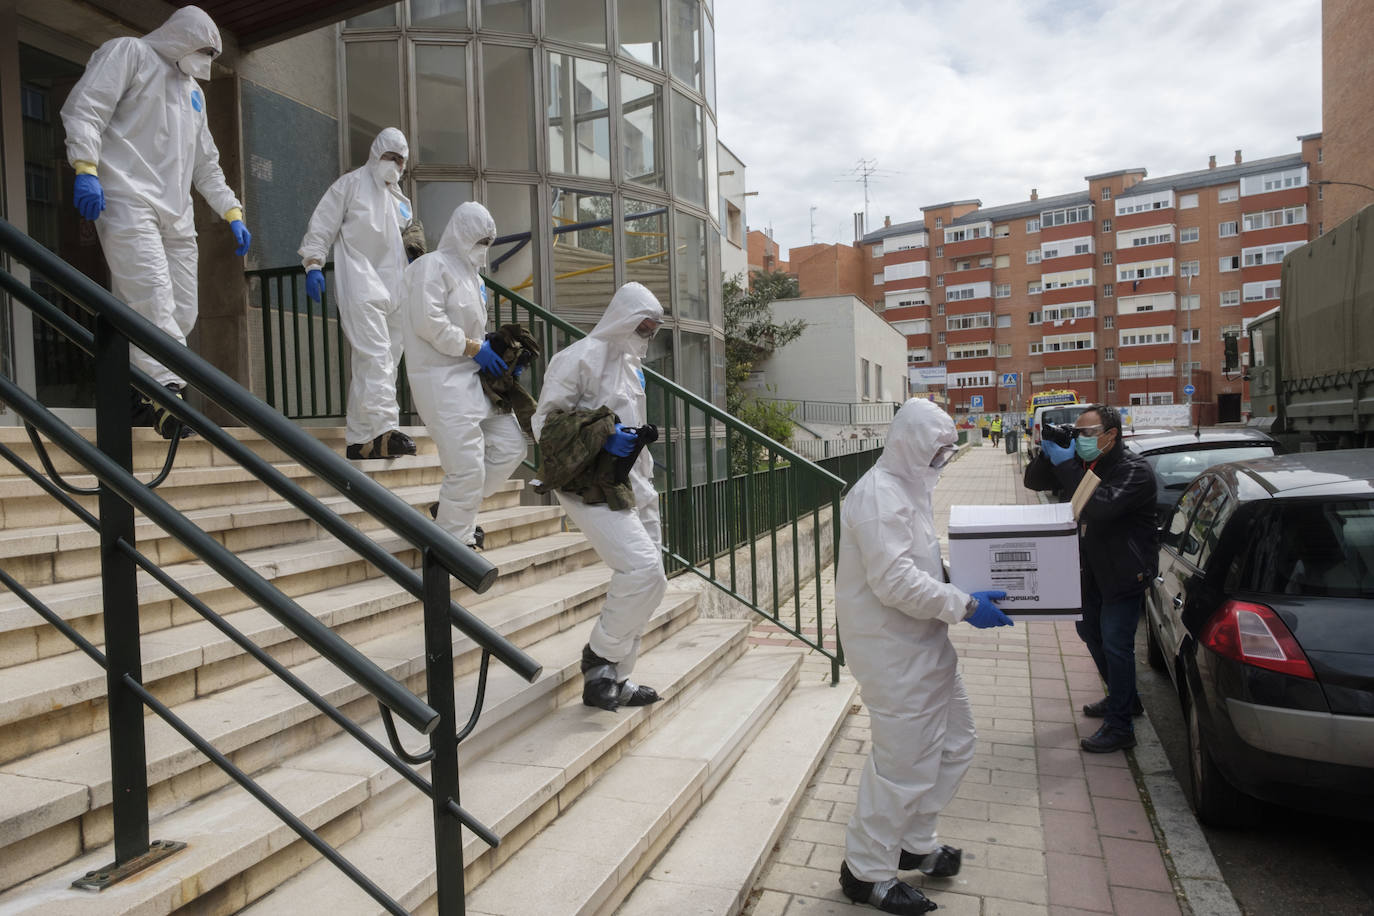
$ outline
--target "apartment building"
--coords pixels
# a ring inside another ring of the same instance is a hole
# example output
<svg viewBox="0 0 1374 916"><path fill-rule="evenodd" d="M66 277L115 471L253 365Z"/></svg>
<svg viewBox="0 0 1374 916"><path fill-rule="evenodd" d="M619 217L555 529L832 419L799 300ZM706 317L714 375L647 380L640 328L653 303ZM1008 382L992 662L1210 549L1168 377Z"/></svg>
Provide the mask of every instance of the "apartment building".
<svg viewBox="0 0 1374 916"><path fill-rule="evenodd" d="M954 412L1007 411L1023 408L1033 393L1056 388L1075 388L1082 398L1119 405L1184 403L1189 383L1203 422L1238 421L1249 407L1240 373L1223 373L1225 337L1241 334L1243 322L1277 305L1282 256L1322 232L1320 172L1321 134L1300 137L1300 152L1246 163L1238 150L1231 165L1218 166L1213 156L1206 169L1152 179L1139 167L1086 176L1084 190L986 208L975 198L922 207L922 220L886 226L862 238L886 319L907 337L911 381L944 390Z"/></svg>

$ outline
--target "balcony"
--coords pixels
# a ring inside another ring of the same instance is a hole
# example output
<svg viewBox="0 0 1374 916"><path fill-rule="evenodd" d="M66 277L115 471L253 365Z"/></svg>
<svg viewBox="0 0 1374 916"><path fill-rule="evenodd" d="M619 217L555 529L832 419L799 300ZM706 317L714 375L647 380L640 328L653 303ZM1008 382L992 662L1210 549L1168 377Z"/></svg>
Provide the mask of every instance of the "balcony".
<svg viewBox="0 0 1374 916"><path fill-rule="evenodd" d="M1117 376L1122 379L1139 378L1160 378L1173 377L1176 370L1175 363L1171 361L1166 363L1146 366L1121 365Z"/></svg>
<svg viewBox="0 0 1374 916"><path fill-rule="evenodd" d="M1091 366L1075 367L1053 368L1031 373L1029 382L1033 386L1039 386L1051 383L1090 381L1095 380L1095 367Z"/></svg>

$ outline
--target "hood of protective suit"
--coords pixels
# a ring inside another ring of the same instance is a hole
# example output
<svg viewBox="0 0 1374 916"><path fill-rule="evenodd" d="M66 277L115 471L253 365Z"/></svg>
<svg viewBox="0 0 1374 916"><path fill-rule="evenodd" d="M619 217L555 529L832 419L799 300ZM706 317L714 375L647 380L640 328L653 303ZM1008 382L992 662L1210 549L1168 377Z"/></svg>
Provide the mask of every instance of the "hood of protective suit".
<svg viewBox="0 0 1374 916"><path fill-rule="evenodd" d="M175 11L161 26L144 36L142 40L152 46L160 55L173 63L186 56L204 48L213 48L217 57L222 51L222 44L219 30L209 15L196 6L186 6Z"/></svg>
<svg viewBox="0 0 1374 916"><path fill-rule="evenodd" d="M494 239L496 235L496 225L489 211L480 203L469 201L456 208L446 227L436 250L469 265L475 270L479 270L486 252L484 247L477 244L481 239Z"/></svg>
<svg viewBox="0 0 1374 916"><path fill-rule="evenodd" d="M895 416L883 452L877 464L890 474L911 481L933 482L939 475L939 471L929 466L940 447L957 443L957 435L953 421L943 410L928 400L913 398L905 402Z"/></svg>
<svg viewBox="0 0 1374 916"><path fill-rule="evenodd" d="M393 127L389 127L382 130L376 137L371 145L367 166L369 173L375 176L383 155L387 153L397 153L408 163L409 153L408 143L402 131Z"/></svg>
<svg viewBox="0 0 1374 916"><path fill-rule="evenodd" d="M636 334L636 329L646 318L662 323L664 314L661 304L650 290L638 282L629 282L622 286L614 295L589 337L604 342L612 349L632 353L642 358L647 351L648 341Z"/></svg>

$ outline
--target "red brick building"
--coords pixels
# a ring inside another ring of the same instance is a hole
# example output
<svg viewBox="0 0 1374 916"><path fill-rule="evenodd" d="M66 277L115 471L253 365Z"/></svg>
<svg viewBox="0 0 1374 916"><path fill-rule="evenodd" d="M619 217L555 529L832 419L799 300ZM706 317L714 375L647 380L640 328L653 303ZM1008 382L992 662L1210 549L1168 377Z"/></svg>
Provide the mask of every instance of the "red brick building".
<svg viewBox="0 0 1374 916"><path fill-rule="evenodd" d="M1354 184L1331 184L1320 189L1326 206L1325 225L1330 229L1374 201L1374 154L1374 92L1374 59L1369 50L1370 39L1374 34L1374 5L1365 0L1322 0L1322 100L1324 153L1319 159L1326 167L1325 179Z"/></svg>
<svg viewBox="0 0 1374 916"><path fill-rule="evenodd" d="M1059 196L984 208L976 198L922 207L923 219L884 227L863 237L886 318L907 335L910 368L945 368L948 399L956 411L967 411L979 395L986 411L1024 408L1033 392L1073 387L1083 399L1119 405L1187 402L1182 388L1191 381L1202 422L1239 420L1248 407L1239 374L1223 375L1224 336L1241 334L1243 320L1278 306L1278 275L1284 254L1318 234L1323 206L1311 181L1321 177L1321 134L1301 138L1301 153L1245 163L1237 150L1233 162L1151 180L1143 167L1086 176L1083 191ZM1020 388L1002 387L1002 378L1016 374Z"/></svg>

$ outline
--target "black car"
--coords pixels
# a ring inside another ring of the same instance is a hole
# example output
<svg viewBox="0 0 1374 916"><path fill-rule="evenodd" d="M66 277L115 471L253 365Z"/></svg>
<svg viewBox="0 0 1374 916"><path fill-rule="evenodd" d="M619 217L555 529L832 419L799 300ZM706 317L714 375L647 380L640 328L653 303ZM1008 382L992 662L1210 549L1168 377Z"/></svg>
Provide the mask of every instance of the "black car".
<svg viewBox="0 0 1374 916"><path fill-rule="evenodd" d="M1165 523L1183 491L1200 473L1217 464L1272 456L1283 452L1277 440L1260 430L1241 427L1166 430L1156 429L1127 432L1122 440L1126 447L1144 456L1155 473L1157 484L1156 507L1160 525Z"/></svg>
<svg viewBox="0 0 1374 916"><path fill-rule="evenodd" d="M1178 692L1187 726L1193 805L1202 821L1218 825L1246 822L1255 815L1254 797L1298 808L1374 818L1374 449L1296 454L1211 467L1186 488L1161 533L1160 571L1147 597L1147 633L1151 665L1167 669Z"/></svg>

